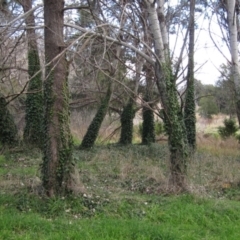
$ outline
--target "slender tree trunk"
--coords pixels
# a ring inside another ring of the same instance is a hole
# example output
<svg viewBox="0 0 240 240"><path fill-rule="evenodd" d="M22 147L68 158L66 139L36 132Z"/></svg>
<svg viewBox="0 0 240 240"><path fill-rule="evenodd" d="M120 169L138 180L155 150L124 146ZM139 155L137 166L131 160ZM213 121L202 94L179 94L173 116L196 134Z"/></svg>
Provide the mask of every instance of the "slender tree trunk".
<svg viewBox="0 0 240 240"><path fill-rule="evenodd" d="M163 107L164 119L165 124L168 135L169 136L168 141L170 152L170 166L171 174L170 181L174 191L181 191L185 189L185 177L187 164L186 162L188 153L187 144L186 131L184 123L183 116L178 100L177 90L174 77L172 73L171 64L167 53L164 47L168 44L164 42L166 39L161 35L164 33L164 29L161 30L156 8L155 5L155 1L151 0L145 0L149 17L150 28L153 35L154 41L154 45L155 53L157 56L155 68L158 90L160 95L161 101ZM166 25L164 17L164 15L161 15L161 26ZM164 1L160 0L158 2L163 9Z"/></svg>
<svg viewBox="0 0 240 240"><path fill-rule="evenodd" d="M194 34L195 30L194 26L195 4L195 0L191 0L190 2L190 6L189 27L189 54L188 67L187 82L187 86L185 102L184 111L184 119L186 127L188 143L191 149L195 151L196 145L196 119L195 106L195 102L194 71Z"/></svg>
<svg viewBox="0 0 240 240"><path fill-rule="evenodd" d="M236 0L227 0L227 7L228 25L229 29L230 47L231 54L232 60L232 73L234 82L236 105L236 110L239 124L240 126L240 71L239 67L238 48L238 40L237 21L237 17L238 17L235 6L236 6Z"/></svg>
<svg viewBox="0 0 240 240"><path fill-rule="evenodd" d="M46 79L44 85L44 92L45 110L44 123L45 137L42 173L43 185L48 196L51 197L61 194L66 194L73 190L73 183L72 174L74 170L74 163L72 157L72 139L69 126L69 97L67 77L67 63L64 51L65 49L63 33L63 17L64 0L44 0L44 13L45 27L44 31L45 39L45 53L46 63L49 64L46 69Z"/></svg>
<svg viewBox="0 0 240 240"><path fill-rule="evenodd" d="M103 100L102 101L100 106L96 114L88 128L88 129L82 141L81 146L83 148L92 148L96 140L102 123L107 113L107 112L111 98L112 92L112 84L110 81L109 86L107 92Z"/></svg>
<svg viewBox="0 0 240 240"><path fill-rule="evenodd" d="M34 27L35 23L34 13L32 11L25 20L27 28L26 33L27 31L28 49L28 70L30 81L29 80L28 90L29 94L27 94L26 103L26 114L25 118L26 124L24 130L24 141L38 146L42 148L43 132L43 103L42 82L41 69L39 56L38 51L37 42L37 38ZM32 0L20 0L18 1L22 6L25 13L32 9Z"/></svg>
<svg viewBox="0 0 240 240"><path fill-rule="evenodd" d="M92 148L96 140L102 123L107 113L113 90L115 85L112 79L116 74L118 70L119 57L121 52L121 47L118 46L116 52L116 59L114 59L112 65L110 66L111 72L111 73L108 80L109 84L108 89L106 95L103 100L102 100L99 108L96 114L88 128L88 129L85 135L81 144L82 149L83 148Z"/></svg>

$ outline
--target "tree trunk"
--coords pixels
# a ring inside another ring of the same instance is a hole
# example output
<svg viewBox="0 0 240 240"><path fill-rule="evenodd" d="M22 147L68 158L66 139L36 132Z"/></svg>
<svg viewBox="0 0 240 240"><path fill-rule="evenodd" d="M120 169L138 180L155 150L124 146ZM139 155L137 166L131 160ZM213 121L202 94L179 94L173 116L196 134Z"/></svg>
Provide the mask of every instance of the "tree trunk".
<svg viewBox="0 0 240 240"><path fill-rule="evenodd" d="M148 106L143 106L142 113L143 118L142 131L142 144L146 144L147 145L155 142L155 130L154 113L152 108L154 107L154 104L148 104ZM146 91L144 99L145 102L149 102L153 100L153 87L154 83L153 82L154 76L154 72L152 72L152 67L148 65L150 64L145 64L146 84Z"/></svg>
<svg viewBox="0 0 240 240"><path fill-rule="evenodd" d="M149 107L146 107L144 105L142 112L143 116L142 133L142 144L143 144L147 145L155 142L155 127L154 118L154 114L153 110L149 108L150 106L151 108L154 107L150 104ZM147 95L144 99L144 101L148 102L150 99Z"/></svg>
<svg viewBox="0 0 240 240"><path fill-rule="evenodd" d="M133 120L135 115L134 104L134 100L131 98L130 97L126 106L125 106L121 115L121 133L119 143L125 145L131 144L132 143L133 133Z"/></svg>
<svg viewBox="0 0 240 240"><path fill-rule="evenodd" d="M240 126L240 71L239 67L238 50L238 38L237 23L237 19L238 15L235 8L236 4L236 0L227 0L227 7L228 25L229 29L230 47L231 54L232 60L232 73L234 82L236 105L236 110L239 124Z"/></svg>
<svg viewBox="0 0 240 240"><path fill-rule="evenodd" d="M44 124L45 136L42 171L43 185L48 196L51 197L61 194L66 194L72 191L73 183L72 174L74 170L74 163L72 157L72 139L69 126L69 97L67 77L67 63L64 51L65 50L63 32L63 17L64 0L44 0L44 11L45 27L44 31L45 39L45 57L47 66L46 71L46 79L44 85L44 95L45 107Z"/></svg>
<svg viewBox="0 0 240 240"><path fill-rule="evenodd" d="M155 1L151 0L145 0L149 17L150 28L153 35L154 41L154 45L155 53L158 58L156 59L155 70L157 82L158 90L160 95L161 101L163 108L164 117L164 121L166 128L167 133L169 137L168 141L170 152L170 166L171 174L170 181L174 191L181 191L185 189L185 177L187 164L186 163L188 153L187 146L186 132L182 114L178 99L177 91L174 78L172 73L171 64L169 60L168 54L166 54L166 50L164 48L167 44L164 42L166 39L162 37L162 33L164 33L164 29L160 30L160 25L155 6ZM164 26L165 19L163 14L161 17L161 26ZM158 2L163 9L164 1L160 0Z"/></svg>
<svg viewBox="0 0 240 240"><path fill-rule="evenodd" d="M12 116L7 107L7 104L5 99L3 95L1 93L0 95L0 143L3 145L7 145L12 146L16 144L17 142L17 128L14 122L13 116Z"/></svg>
<svg viewBox="0 0 240 240"><path fill-rule="evenodd" d="M28 16L26 17L25 22L27 27L26 34L27 32L28 48L28 72L30 80L28 86L28 90L29 94L27 94L26 103L26 113L25 118L26 124L24 129L24 133L23 137L25 142L41 147L43 138L43 103L42 82L41 69L39 56L38 51L37 42L37 38L34 27L35 23L34 13L30 12ZM17 0L22 6L25 14L32 9L32 0Z"/></svg>
<svg viewBox="0 0 240 240"><path fill-rule="evenodd" d="M100 106L94 118L88 128L87 132L84 137L82 142L81 145L82 148L89 148L93 147L94 143L97 138L101 125L107 113L112 93L112 83L109 83L109 86L106 95L102 101Z"/></svg>
<svg viewBox="0 0 240 240"><path fill-rule="evenodd" d="M187 82L187 86L185 102L184 111L184 119L185 123L188 142L189 146L192 150L196 150L196 119L195 106L195 102L194 71L194 34L195 30L194 25L195 3L195 0L191 0L190 3L190 7L189 28L189 52L188 67Z"/></svg>

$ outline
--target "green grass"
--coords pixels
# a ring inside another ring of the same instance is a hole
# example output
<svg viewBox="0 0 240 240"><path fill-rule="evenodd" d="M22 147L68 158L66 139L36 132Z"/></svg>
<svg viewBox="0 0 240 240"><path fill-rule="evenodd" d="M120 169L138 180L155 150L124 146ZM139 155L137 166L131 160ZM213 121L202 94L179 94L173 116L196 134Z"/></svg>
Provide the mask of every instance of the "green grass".
<svg viewBox="0 0 240 240"><path fill-rule="evenodd" d="M224 239L229 240L240 239L240 197L240 186L238 182L239 170L239 161L235 153L233 155L223 156L217 152L213 156L208 152L198 151L189 166L188 180L195 193L182 194L178 196L169 194L163 187L167 184L168 168L168 146L155 144L148 146L134 145L126 147L115 145L99 146L87 151L75 150L74 157L78 164L81 180L86 189L86 193L71 197L50 199L41 194L42 189L40 185L39 166L41 162L41 154L38 150L12 152L0 156L0 239L69 239L116 240L120 239L145 240L167 240ZM234 180L225 189L221 188L221 178L225 181L228 177ZM200 186L204 193L197 191Z"/></svg>
<svg viewBox="0 0 240 240"><path fill-rule="evenodd" d="M113 239L162 239L166 240L171 239L177 240L184 239L227 239L236 240L240 239L240 232L239 228L240 220L240 203L228 200L218 200L202 199L187 195L166 197L156 196L135 196L116 201L112 200L107 204L96 210L95 214L90 217L82 216L85 207L81 199L56 199L50 203L46 200L37 199L37 202L33 208L19 210L19 196L13 199L12 196L0 195L0 201L1 205L0 212L0 239L97 239L102 240ZM80 201L74 209L70 208L70 201L73 207L79 201ZM56 212L50 209L50 206L55 208ZM44 212L44 205L47 205ZM47 208L50 212L46 212Z"/></svg>

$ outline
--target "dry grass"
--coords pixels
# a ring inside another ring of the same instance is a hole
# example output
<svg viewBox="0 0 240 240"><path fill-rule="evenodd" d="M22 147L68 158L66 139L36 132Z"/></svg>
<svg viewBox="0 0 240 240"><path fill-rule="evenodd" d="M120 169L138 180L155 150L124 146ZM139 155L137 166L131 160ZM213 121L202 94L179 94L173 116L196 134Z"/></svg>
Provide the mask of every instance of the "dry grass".
<svg viewBox="0 0 240 240"><path fill-rule="evenodd" d="M88 192L93 192L100 193L105 191L117 194L131 191L132 192L156 193L165 192L169 187L169 154L168 147L166 142L159 142L149 146L133 145L126 147L114 145L103 145L96 147L89 151L74 151L74 157L78 162L80 173L80 177L79 182L83 183ZM240 184L240 163L239 144L236 139L230 138L224 141L214 135L210 135L203 133L198 133L197 140L197 144L198 148L195 155L190 159L188 169L187 180L190 191L202 194L210 194L215 191L224 191L227 189L237 188ZM1 165L2 169L2 173L0 176L0 185L1 189L10 189L14 190L39 184L39 181L34 183L33 179L39 179L39 165L41 161L40 153L28 153L28 157L24 152L21 154L14 154L8 159L3 161ZM82 128L77 125L78 120L77 114L73 124L76 135L80 138L80 134L77 130ZM214 129L216 122L212 125L208 123L208 129ZM102 135L103 139L110 132L106 131ZM106 128L110 126L105 123ZM218 118L222 120L223 116Z"/></svg>

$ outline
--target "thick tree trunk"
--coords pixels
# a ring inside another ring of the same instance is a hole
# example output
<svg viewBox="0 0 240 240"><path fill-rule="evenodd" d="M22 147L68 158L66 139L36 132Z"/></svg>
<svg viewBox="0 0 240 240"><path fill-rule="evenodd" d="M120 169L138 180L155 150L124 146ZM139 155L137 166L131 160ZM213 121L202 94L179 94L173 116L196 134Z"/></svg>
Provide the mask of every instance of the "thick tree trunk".
<svg viewBox="0 0 240 240"><path fill-rule="evenodd" d="M38 51L37 42L37 38L34 27L35 25L34 13L32 11L25 20L27 28L26 33L27 31L28 49L28 71L30 80L28 86L28 90L29 94L27 94L26 103L26 114L25 118L26 124L24 129L24 133L23 137L25 142L33 144L37 146L42 147L43 133L43 103L42 82L41 69L39 56ZM25 14L32 9L32 0L20 0L18 1L22 6Z"/></svg>
<svg viewBox="0 0 240 240"><path fill-rule="evenodd" d="M230 47L231 54L232 60L232 71L234 83L235 92L236 104L236 110L239 124L240 126L240 71L239 67L238 50L238 39L237 22L237 18L238 16L235 8L236 4L236 0L227 0L227 7L228 25L229 29Z"/></svg>
<svg viewBox="0 0 240 240"><path fill-rule="evenodd" d="M45 135L44 152L42 170L43 185L48 196L51 197L61 194L65 194L73 190L72 174L74 170L74 163L72 157L72 139L69 126L69 98L67 78L67 64L64 51L65 50L63 32L63 16L64 0L44 0L44 10L45 28L44 32L45 38L45 55L47 67L46 70L46 78L44 86L44 94L45 108L44 125Z"/></svg>
<svg viewBox="0 0 240 240"><path fill-rule="evenodd" d="M191 0L190 2L190 6L189 27L189 52L188 67L187 82L187 86L185 102L184 111L184 119L186 128L188 143L191 149L195 151L196 145L196 119L195 106L195 102L194 71L194 34L195 30L194 25L195 3L195 0Z"/></svg>

